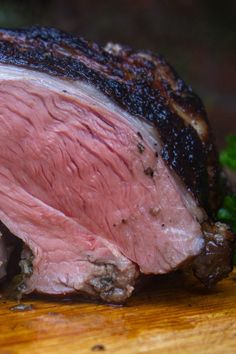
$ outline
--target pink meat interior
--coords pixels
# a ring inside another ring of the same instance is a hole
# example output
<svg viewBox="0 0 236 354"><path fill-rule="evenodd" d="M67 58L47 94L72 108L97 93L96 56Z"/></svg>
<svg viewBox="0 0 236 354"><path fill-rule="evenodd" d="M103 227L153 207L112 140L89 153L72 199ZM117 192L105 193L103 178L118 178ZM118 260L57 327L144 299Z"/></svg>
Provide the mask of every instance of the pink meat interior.
<svg viewBox="0 0 236 354"><path fill-rule="evenodd" d="M202 239L200 226L185 206L175 182L162 159L156 153L156 147L146 138L142 139L136 127L127 119L109 108L96 105L95 97L89 97L86 103L71 95L44 87L30 81L2 80L0 86L0 218L5 225L31 248L34 254L34 273L28 285L31 290L56 293L73 288L77 289L92 273L91 263L102 262L115 265L122 270L133 269L132 262L136 263L143 273L165 273L177 267L191 257L199 253L202 245Z"/></svg>

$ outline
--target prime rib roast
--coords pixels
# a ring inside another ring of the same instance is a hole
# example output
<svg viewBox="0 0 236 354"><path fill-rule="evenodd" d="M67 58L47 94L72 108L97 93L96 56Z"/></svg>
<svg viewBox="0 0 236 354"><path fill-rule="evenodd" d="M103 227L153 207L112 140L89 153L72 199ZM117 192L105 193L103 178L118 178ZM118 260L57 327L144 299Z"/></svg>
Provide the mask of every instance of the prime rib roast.
<svg viewBox="0 0 236 354"><path fill-rule="evenodd" d="M19 254L18 259L23 276L19 288L25 294L33 292L53 294L81 293L110 302L123 302L129 297L140 274L163 274L179 269L192 269L194 273L205 285L210 286L227 275L232 269L232 258L234 237L227 225L215 221L215 215L221 199L218 159L204 108L200 100L176 73L163 57L148 51L136 51L120 45L109 43L104 48L81 38L51 28L34 27L20 30L0 29L0 230L0 278L6 279L12 254ZM22 240L20 253L14 253L14 242L8 240L10 236Z"/></svg>

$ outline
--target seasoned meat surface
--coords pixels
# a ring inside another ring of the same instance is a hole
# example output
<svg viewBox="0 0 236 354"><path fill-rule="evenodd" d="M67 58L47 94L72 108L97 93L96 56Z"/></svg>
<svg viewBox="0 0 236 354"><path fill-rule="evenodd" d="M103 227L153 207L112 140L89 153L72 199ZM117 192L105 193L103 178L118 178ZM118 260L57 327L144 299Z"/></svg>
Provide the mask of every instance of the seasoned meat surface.
<svg viewBox="0 0 236 354"><path fill-rule="evenodd" d="M175 72L162 56L146 52L136 52L131 49L117 45L109 45L104 49L96 44L51 28L33 27L28 29L16 30L0 30L0 63L11 64L47 73L54 76L72 80L80 80L91 84L131 114L148 121L155 125L161 144L161 155L171 169L175 171L187 188L194 196L199 204L210 213L217 208L218 172L217 160L205 111L201 101Z"/></svg>
<svg viewBox="0 0 236 354"><path fill-rule="evenodd" d="M50 293L72 292L76 289L84 292L84 285L90 283L91 278L104 277L102 270L106 270L103 265L114 265L121 274L116 271L118 277L127 280L125 295L131 291L137 271L133 262L138 265L141 272L162 274L178 267L199 253L203 245L201 226L192 211L186 207L186 197L181 194L180 189L157 151L155 132L151 126L147 126L135 118L118 109L91 87L53 79L47 75L19 68L5 66L1 68L2 80L0 84L0 104L2 108L0 139L2 146L0 153L1 220L11 231L25 242L36 256L33 262L34 272L27 282L27 292L34 291Z"/></svg>
<svg viewBox="0 0 236 354"><path fill-rule="evenodd" d="M231 269L233 237L225 225L214 224L214 215L219 203L219 172L217 157L205 111L200 100L161 56L142 51L136 52L129 48L110 43L104 48L85 40L54 29L35 27L29 29L0 31L0 220L10 231L24 242L21 264L30 257L33 271L22 286L24 293L37 292L52 294L79 292L111 302L122 302L131 295L139 273L150 274L163 274L187 265L193 264L195 275L208 286L225 276ZM7 261L4 245L0 242L0 257L4 257L5 269Z"/></svg>
<svg viewBox="0 0 236 354"><path fill-rule="evenodd" d="M201 252L199 256L197 256L193 263L193 269L194 273L198 279L202 281L206 286L210 287L220 280L227 276L231 272L233 268L233 261L232 263L235 240L233 233L232 233L227 225L217 222L213 224L209 223L204 224L203 228L205 240L205 245Z"/></svg>

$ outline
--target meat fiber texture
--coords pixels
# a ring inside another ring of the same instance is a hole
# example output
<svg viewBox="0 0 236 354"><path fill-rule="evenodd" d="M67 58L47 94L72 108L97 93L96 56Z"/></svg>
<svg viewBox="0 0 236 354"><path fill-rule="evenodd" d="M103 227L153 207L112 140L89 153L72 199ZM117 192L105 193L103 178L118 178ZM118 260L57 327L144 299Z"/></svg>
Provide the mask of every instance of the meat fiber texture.
<svg viewBox="0 0 236 354"><path fill-rule="evenodd" d="M219 169L206 115L200 100L183 82L163 58L148 52L135 52L119 45L109 44L105 48L53 29L33 27L27 30L0 30L0 220L12 233L24 242L23 259L33 256L31 274L26 277L23 289L24 293L38 292L50 294L83 293L110 302L122 302L132 294L138 274L162 274L193 264L194 272L206 285L212 284L228 274L232 267L233 236L225 224L214 224L214 213L218 206L218 194ZM0 242L0 277L5 276L6 255L4 245ZM207 256L209 242L214 244L211 257ZM221 235L221 242L214 242L216 235ZM210 258L211 272L204 265L208 264Z"/></svg>

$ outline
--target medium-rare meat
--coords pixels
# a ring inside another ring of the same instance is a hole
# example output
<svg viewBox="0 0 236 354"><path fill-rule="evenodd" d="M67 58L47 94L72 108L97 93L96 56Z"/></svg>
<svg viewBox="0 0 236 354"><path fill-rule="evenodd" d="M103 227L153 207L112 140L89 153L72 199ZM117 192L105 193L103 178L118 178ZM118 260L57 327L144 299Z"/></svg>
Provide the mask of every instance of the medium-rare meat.
<svg viewBox="0 0 236 354"><path fill-rule="evenodd" d="M230 231L214 225L214 217L219 201L219 171L216 154L204 109L200 100L184 83L162 57L148 52L136 52L119 45L108 44L105 48L54 29L33 27L25 30L0 30L0 220L12 233L24 242L22 270L29 259L33 270L21 288L24 293L37 292L52 294L80 292L112 302L121 302L131 295L139 273L150 274L162 274L194 263L194 272L204 283L209 278L212 284L231 271L233 239ZM225 242L215 244L226 257L214 257L214 263L211 268L212 277L198 268L204 263L211 262L207 246L210 241L209 232L219 235Z"/></svg>

